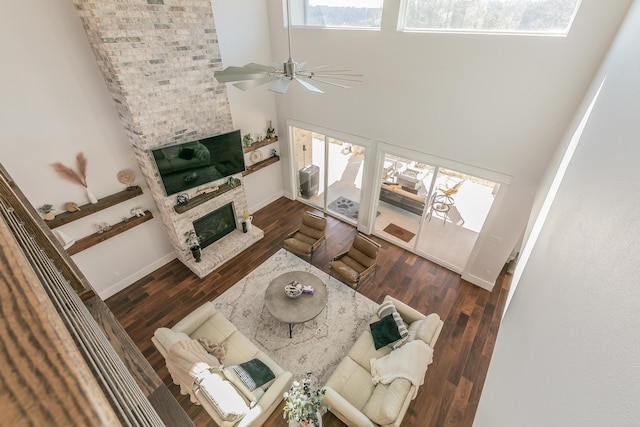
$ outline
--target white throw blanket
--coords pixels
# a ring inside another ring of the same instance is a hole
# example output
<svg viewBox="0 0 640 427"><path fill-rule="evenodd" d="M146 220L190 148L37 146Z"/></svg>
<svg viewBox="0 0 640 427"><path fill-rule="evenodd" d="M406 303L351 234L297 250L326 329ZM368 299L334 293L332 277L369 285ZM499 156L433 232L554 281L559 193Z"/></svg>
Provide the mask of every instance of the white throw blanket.
<svg viewBox="0 0 640 427"><path fill-rule="evenodd" d="M417 388L423 384L428 365L432 363L433 357L433 349L422 340L416 339L391 352L387 355L378 359L370 359L371 371L373 384L389 384L394 380L398 378L406 379L416 386L413 398L417 395Z"/></svg>
<svg viewBox="0 0 640 427"><path fill-rule="evenodd" d="M189 394L192 402L198 404L199 403L194 393L193 383L204 374L209 372L210 368L219 366L220 363L216 357L208 353L198 340L183 340L172 345L168 352L166 359L167 368L175 384L180 386L180 392L184 395Z"/></svg>

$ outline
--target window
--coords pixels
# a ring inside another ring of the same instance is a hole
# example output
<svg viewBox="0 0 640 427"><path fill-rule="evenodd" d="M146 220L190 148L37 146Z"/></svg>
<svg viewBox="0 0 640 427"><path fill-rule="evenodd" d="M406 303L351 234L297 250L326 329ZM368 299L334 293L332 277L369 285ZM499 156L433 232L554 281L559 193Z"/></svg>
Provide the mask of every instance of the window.
<svg viewBox="0 0 640 427"><path fill-rule="evenodd" d="M381 21L383 4L383 0L291 0L291 20L293 26L329 27L344 28L379 29L381 25Z"/></svg>
<svg viewBox="0 0 640 427"><path fill-rule="evenodd" d="M581 0L404 0L404 9L400 9L404 19L400 26L401 30L416 31L438 31L539 34L562 35L567 34L579 6Z"/></svg>

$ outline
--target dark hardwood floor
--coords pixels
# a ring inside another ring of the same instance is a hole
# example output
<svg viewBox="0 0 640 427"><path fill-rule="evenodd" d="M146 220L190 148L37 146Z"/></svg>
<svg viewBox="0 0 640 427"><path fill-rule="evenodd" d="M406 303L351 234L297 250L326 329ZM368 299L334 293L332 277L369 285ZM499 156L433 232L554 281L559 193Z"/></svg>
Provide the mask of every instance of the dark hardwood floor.
<svg viewBox="0 0 640 427"><path fill-rule="evenodd" d="M382 246L378 270L375 277L364 284L359 291L376 302L381 302L385 295L390 294L426 314L436 311L444 321L444 327L434 350L434 362L429 366L424 383L404 418L403 426L471 426L475 414L492 353L511 278L504 270L499 277L493 291L489 292L462 280L459 275L382 240L374 237ZM284 237L299 226L302 211L316 211L305 204L282 198L254 214L253 224L264 230L265 238L202 280L175 259L107 300L108 306L159 375L197 426L216 426L203 408L190 403L187 397L179 395L178 387L173 385L162 358L150 341L155 329L162 326L169 327L206 301L213 300L281 248ZM355 232L355 228L329 216L327 231L327 242L314 257L313 265L328 273L328 263L332 256L349 247ZM286 426L281 410L276 410L264 425L268 426ZM330 413L325 415L323 420L326 427L345 426Z"/></svg>

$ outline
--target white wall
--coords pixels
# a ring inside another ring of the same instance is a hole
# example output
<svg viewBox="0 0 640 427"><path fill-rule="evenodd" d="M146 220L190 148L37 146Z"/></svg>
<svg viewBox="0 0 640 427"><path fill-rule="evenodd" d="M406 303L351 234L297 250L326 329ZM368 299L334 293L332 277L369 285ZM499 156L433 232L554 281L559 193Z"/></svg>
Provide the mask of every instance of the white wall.
<svg viewBox="0 0 640 427"><path fill-rule="evenodd" d="M232 2L223 0L211 0L222 59L224 66L241 66L253 62L269 65L272 61L266 1L238 0ZM269 121L273 121L274 127L277 122L275 95L271 92L263 90L242 91L228 84L228 95L235 128L241 129L243 134L250 133L254 135L260 133L265 136ZM277 163L248 176L244 180L247 203L251 212L255 212L283 195L280 163ZM272 147L280 153L280 143L261 149L264 158L268 157ZM247 165L252 164L247 153L245 160Z"/></svg>
<svg viewBox="0 0 640 427"><path fill-rule="evenodd" d="M333 68L348 69L365 74L364 82L346 90L328 87L326 95L316 95L292 85L288 94L276 98L280 128L289 118L411 149L508 175L513 177L500 209L487 226L487 234L496 238L481 240L479 250L465 274L489 283L493 282L524 230L539 181L606 51L631 1L604 2L597 0L583 0L573 28L567 37L551 37L400 33L395 30L399 0L385 2L387 7L381 32L292 28L294 59L312 66L327 64ZM286 31L283 27L281 2L274 1L268 3L274 59L287 57ZM284 163L283 169L286 179L290 172ZM284 194L293 193L285 183Z"/></svg>
<svg viewBox="0 0 640 427"><path fill-rule="evenodd" d="M478 427L523 426L636 426L640 417L640 309L640 290L637 279L640 275L640 230L636 218L640 208L640 198L632 191L640 186L638 163L640 156L640 79L640 2L635 1L598 78L593 81L593 89L604 83L541 231L527 262L501 326L474 425Z"/></svg>
<svg viewBox="0 0 640 427"><path fill-rule="evenodd" d="M116 174L123 169L132 169L146 194L60 228L69 235L78 238L94 233L96 222L117 223L130 214L132 206L155 210L104 82L71 1L26 0L18 2L2 2L0 9L0 47L4 64L0 68L1 89L0 98L0 160L35 208L46 203L54 204L57 214L64 210L64 204L72 200L81 205L88 202L83 188L60 178L49 165L57 161L75 167L75 155L82 150L88 159L88 184L98 198L123 190L124 186L117 181ZM154 219L74 256L76 263L101 296L108 296L172 258L171 250L159 221Z"/></svg>
<svg viewBox="0 0 640 427"><path fill-rule="evenodd" d="M50 202L60 213L66 202L88 203L83 188L59 178L49 164L59 161L74 167L76 153L83 150L88 159L88 183L98 198L120 191L125 187L116 180L117 171L128 168L135 171L138 185L143 187L144 195L65 226L61 230L77 238L93 233L97 222L120 222L133 206L155 211L155 207L139 171L131 149L72 2L68 0L23 0L0 2L0 80L0 161L16 181L34 207ZM155 218L122 234L73 256L74 261L104 299L175 257L159 219ZM229 7L230 2L213 0L219 11L214 10L220 40L235 40L256 48L247 51L248 55L260 54L267 61L270 57L265 4L242 6L255 12L242 17L239 9ZM230 94L234 126L245 131L265 133L268 120L275 119L275 105L271 94L249 93L245 95ZM275 166L276 184L249 177L245 183L252 197L247 200L252 211L261 205L271 190L280 195L279 169ZM233 58L235 47L229 42L221 49L223 54Z"/></svg>

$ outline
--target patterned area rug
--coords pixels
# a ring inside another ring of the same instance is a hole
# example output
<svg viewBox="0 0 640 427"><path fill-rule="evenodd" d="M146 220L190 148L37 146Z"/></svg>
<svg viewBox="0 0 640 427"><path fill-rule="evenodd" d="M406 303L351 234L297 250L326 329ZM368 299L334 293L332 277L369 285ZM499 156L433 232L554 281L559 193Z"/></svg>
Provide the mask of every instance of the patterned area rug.
<svg viewBox="0 0 640 427"><path fill-rule="evenodd" d="M368 327L368 321L379 304L374 302L296 256L282 249L212 302L216 308L222 313L245 335L286 370L291 371L295 378L301 378L306 371L311 370L318 381L324 384L363 330ZM264 308L264 293L271 280L287 271L307 271L317 276L326 284L328 297L326 306L319 316L309 322L293 325L293 335L290 339L288 325L277 320Z"/></svg>

